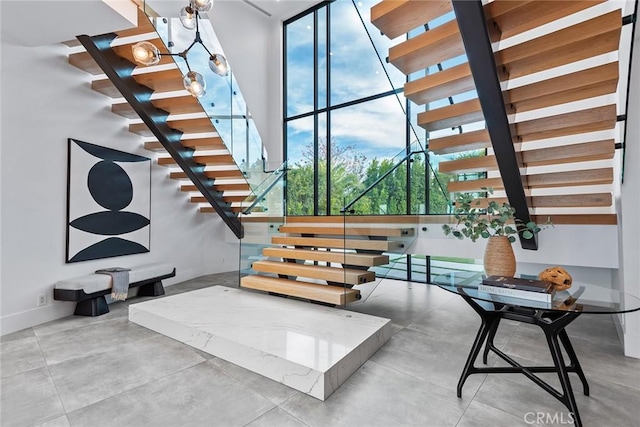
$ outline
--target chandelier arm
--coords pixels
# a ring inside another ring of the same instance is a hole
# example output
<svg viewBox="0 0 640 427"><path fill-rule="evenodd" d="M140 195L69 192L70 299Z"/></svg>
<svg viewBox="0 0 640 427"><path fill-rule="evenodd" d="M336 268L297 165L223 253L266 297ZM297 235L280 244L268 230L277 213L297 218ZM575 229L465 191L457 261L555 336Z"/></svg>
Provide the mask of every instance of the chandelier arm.
<svg viewBox="0 0 640 427"><path fill-rule="evenodd" d="M203 42L200 42L200 43L205 50L209 55L210 57L213 56L213 55L206 46Z"/></svg>

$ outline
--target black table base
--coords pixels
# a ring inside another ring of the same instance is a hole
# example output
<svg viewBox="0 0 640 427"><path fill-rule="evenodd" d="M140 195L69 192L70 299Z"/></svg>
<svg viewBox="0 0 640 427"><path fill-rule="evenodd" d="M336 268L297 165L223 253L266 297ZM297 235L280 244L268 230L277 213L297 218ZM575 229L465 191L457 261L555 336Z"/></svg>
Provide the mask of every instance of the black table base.
<svg viewBox="0 0 640 427"><path fill-rule="evenodd" d="M461 292L460 294L471 307L480 315L482 322L467 360L457 387L457 394L460 399L462 395L462 388L469 375L480 373L519 373L523 374L566 406L572 414L574 425L578 427L582 425L568 374L572 372L577 374L582 383L584 395L589 395L589 386L565 328L582 313L572 311L562 312L520 308L494 303L496 310L486 310L469 296ZM537 325L543 330L553 359L554 366L523 366L495 347L493 342L501 319L507 319ZM485 346L482 358L483 363L487 365L487 358L490 350L510 365L509 367L475 367L474 364L484 344ZM556 371L563 391L559 391L534 374L537 373L548 373ZM561 342L570 360L570 365L565 364L560 345Z"/></svg>

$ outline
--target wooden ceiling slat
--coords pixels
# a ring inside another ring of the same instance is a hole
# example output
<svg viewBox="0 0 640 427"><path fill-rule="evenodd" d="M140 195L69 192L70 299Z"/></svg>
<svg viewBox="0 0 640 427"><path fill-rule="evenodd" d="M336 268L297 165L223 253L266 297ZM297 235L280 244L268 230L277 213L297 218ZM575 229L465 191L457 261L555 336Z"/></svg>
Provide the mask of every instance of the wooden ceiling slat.
<svg viewBox="0 0 640 427"><path fill-rule="evenodd" d="M439 154L448 154L472 150L483 149L491 147L491 143L489 135L486 129L483 129L445 137L430 139L429 142L429 150L434 153Z"/></svg>
<svg viewBox="0 0 640 427"><path fill-rule="evenodd" d="M401 43L393 47L389 50L389 61L406 75L415 72L444 61L466 53L464 48L456 19L442 25Z"/></svg>
<svg viewBox="0 0 640 427"><path fill-rule="evenodd" d="M603 2L605 0L586 0L576 1L552 0L554 1L542 0L519 2L496 0L484 7L485 13L488 19L488 24L498 28L497 37L492 37L493 42L510 37L554 21ZM516 3L512 9L506 10L505 3Z"/></svg>
<svg viewBox="0 0 640 427"><path fill-rule="evenodd" d="M514 128L515 130L514 134L522 141L527 141L557 137L609 129L614 129L617 116L615 104L605 106L588 109L516 123Z"/></svg>
<svg viewBox="0 0 640 427"><path fill-rule="evenodd" d="M404 89L404 95L416 104L421 105L473 90L475 89L475 84L468 63L464 63L453 67L412 81L405 84Z"/></svg>
<svg viewBox="0 0 640 427"><path fill-rule="evenodd" d="M405 0L384 0L371 8L371 22L383 33L388 37L392 39L404 34L449 12L452 10L451 0L439 1Z"/></svg>
<svg viewBox="0 0 640 427"><path fill-rule="evenodd" d="M519 77L602 54L618 50L621 28L621 13L619 9L606 14L561 30L552 33L508 48L495 53L496 63L504 68L510 78Z"/></svg>
<svg viewBox="0 0 640 427"><path fill-rule="evenodd" d="M478 98L458 103L432 110L429 110L418 114L418 124L428 131L432 131L459 126L484 120L484 116Z"/></svg>
<svg viewBox="0 0 640 427"><path fill-rule="evenodd" d="M532 84L509 90L507 94L508 102L514 105L517 112L527 111L612 93L616 91L619 75L617 61L603 65Z"/></svg>

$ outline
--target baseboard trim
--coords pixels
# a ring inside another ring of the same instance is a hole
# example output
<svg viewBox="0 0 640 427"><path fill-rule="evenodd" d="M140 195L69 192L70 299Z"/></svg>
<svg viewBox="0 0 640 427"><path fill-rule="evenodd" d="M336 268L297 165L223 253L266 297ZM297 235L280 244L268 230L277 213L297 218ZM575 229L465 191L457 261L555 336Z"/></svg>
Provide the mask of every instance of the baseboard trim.
<svg viewBox="0 0 640 427"><path fill-rule="evenodd" d="M32 309L0 317L0 335L4 335L18 331L44 323L68 316L73 314L76 304L73 302L60 302L56 301L43 307L39 307Z"/></svg>

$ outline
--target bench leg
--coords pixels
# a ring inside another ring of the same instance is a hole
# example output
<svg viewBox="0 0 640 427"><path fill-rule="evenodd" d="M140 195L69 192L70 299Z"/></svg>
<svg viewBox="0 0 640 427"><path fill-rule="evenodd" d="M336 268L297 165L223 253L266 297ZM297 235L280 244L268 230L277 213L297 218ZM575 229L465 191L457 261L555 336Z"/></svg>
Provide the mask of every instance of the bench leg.
<svg viewBox="0 0 640 427"><path fill-rule="evenodd" d="M100 296L98 297L78 302L74 314L76 315L85 316L89 316L93 317L108 313L109 311L108 305L104 296Z"/></svg>
<svg viewBox="0 0 640 427"><path fill-rule="evenodd" d="M138 290L137 296L160 296L166 294L163 286L162 281L157 281L157 282L146 284L139 287Z"/></svg>

